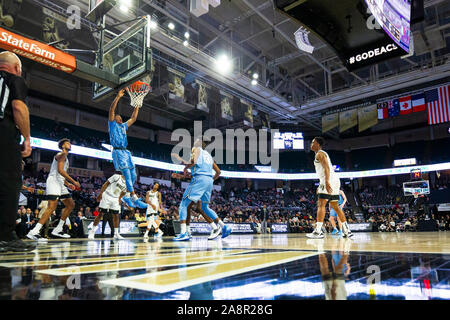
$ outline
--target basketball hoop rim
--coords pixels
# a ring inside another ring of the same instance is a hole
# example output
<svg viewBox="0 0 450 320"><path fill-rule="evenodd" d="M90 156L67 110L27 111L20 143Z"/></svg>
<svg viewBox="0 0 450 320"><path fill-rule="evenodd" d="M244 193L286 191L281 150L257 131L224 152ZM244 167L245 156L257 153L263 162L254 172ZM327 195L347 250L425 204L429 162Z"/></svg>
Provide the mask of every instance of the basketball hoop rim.
<svg viewBox="0 0 450 320"><path fill-rule="evenodd" d="M151 85L143 81L137 81L135 82L126 88L127 91L133 93L146 93L150 91L151 89ZM144 90L140 89L135 89L132 87L142 87L140 86L145 86L145 88Z"/></svg>

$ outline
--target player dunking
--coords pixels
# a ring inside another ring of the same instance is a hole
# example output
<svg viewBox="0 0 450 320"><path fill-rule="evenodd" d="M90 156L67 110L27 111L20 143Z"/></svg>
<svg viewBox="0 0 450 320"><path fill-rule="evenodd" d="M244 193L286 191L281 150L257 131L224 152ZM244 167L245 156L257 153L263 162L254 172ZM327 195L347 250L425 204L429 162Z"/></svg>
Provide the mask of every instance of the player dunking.
<svg viewBox="0 0 450 320"><path fill-rule="evenodd" d="M127 191L126 195L123 197L123 201L130 207L135 208L137 204L140 207L143 203L138 198L134 190L134 185L137 175L130 151L126 149L128 144L127 139L127 131L136 121L138 116L139 108L135 108L130 119L124 123L121 116L116 114L115 111L118 103L125 93L125 89L122 89L117 95L110 107L109 112L109 119L108 126L110 138L110 143L113 148L112 155L114 166L116 171L120 171L124 175Z"/></svg>
<svg viewBox="0 0 450 320"><path fill-rule="evenodd" d="M336 211L329 204L330 216L330 222L333 228L332 235L341 235L342 233L342 224L340 220L338 219ZM344 192L341 189L339 192L339 199L338 204L341 209L346 205L347 199ZM336 218L339 226L339 231L336 227Z"/></svg>
<svg viewBox="0 0 450 320"><path fill-rule="evenodd" d="M71 149L71 145L70 140L65 138L60 140L58 143L58 147L62 150L54 157L46 183L46 198L48 201L48 206L39 221L33 229L28 232L27 237L34 240L41 240L45 241L46 239L41 237L39 233L42 227L47 221L52 212L56 210L59 199L64 203L65 207L62 212L61 217L57 226L52 232L52 235L63 238L70 238L70 235L63 233L63 227L66 220L69 216L75 206L73 199L67 188L68 187L73 190L77 189L80 190L80 183L72 178L67 172L69 165L67 157Z"/></svg>
<svg viewBox="0 0 450 320"><path fill-rule="evenodd" d="M342 224L342 236L345 238L349 238L353 236L348 227L344 213L338 204L339 198L340 182L339 178L332 168L332 164L328 154L324 151L322 149L324 143L324 139L320 137L313 138L311 145L311 150L315 152L315 159L314 163L316 171L319 177L320 183L318 189L317 214L317 221L315 229L312 233L307 234L308 238L320 239L325 237L322 231L322 227L325 215L326 205L328 201L331 207L337 212L338 217Z"/></svg>
<svg viewBox="0 0 450 320"><path fill-rule="evenodd" d="M209 204L213 188L213 182L219 178L221 172L209 153L205 149L204 151L205 145L200 139L197 139L192 150L191 162L185 166L184 175L186 176L188 168L192 168L191 171L192 179L185 191L179 209L179 215L181 231L174 241L186 241L191 239L187 231L186 222L188 206L192 202L196 202L201 201L201 210L213 220L217 220L221 228L217 228L214 233L216 238L222 231L222 239L231 233L231 228L227 226L219 219L217 215L209 206ZM212 174L213 168L215 172L214 178Z"/></svg>
<svg viewBox="0 0 450 320"><path fill-rule="evenodd" d="M127 190L125 183L124 175L119 174L114 174L104 183L96 200L99 201L99 213L95 219L93 224L93 228L89 232L88 238L92 240L95 239L95 233L98 225L101 219L105 213L112 213L113 217L114 231L114 239L118 240L123 239L119 232L119 223L120 203L122 198L125 194ZM107 223L104 220L103 223Z"/></svg>
<svg viewBox="0 0 450 320"><path fill-rule="evenodd" d="M148 238L148 234L152 226L154 227L156 233L155 238L159 239L163 236L163 232L159 228L160 223L159 217L159 213L165 213L165 211L162 207L161 193L158 191L159 187L159 183L154 183L152 190L148 191L146 197L146 202L148 206L146 213L148 223L146 231L143 238Z"/></svg>

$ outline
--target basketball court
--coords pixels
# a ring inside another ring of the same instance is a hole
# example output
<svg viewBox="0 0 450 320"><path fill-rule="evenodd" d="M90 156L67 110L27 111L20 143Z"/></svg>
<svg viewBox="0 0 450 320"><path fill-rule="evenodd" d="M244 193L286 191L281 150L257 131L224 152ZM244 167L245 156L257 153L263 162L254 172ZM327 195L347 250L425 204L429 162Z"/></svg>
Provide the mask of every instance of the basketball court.
<svg viewBox="0 0 450 320"><path fill-rule="evenodd" d="M193 300L264 299L324 299L323 281L325 261L332 267L334 259L345 259L345 277L335 280L335 285L342 286L340 299L357 300L365 299L380 300L406 300L450 299L450 290L448 286L450 259L450 241L448 233L423 233L357 233L353 241L331 236L321 240L308 239L302 235L249 235L231 236L225 240L208 241L206 237L194 237L190 243L175 243L168 238L157 241L142 242L142 238L128 238L122 241L115 241L106 238L93 241L75 239L70 241L49 240L48 245L39 246L35 253L23 254L10 253L2 255L0 259L2 290L6 294L11 275L21 275L23 284L10 290L11 298L20 298L21 287L29 287L40 292L40 299L59 300L63 299L128 300L138 299L151 300L174 299Z"/></svg>

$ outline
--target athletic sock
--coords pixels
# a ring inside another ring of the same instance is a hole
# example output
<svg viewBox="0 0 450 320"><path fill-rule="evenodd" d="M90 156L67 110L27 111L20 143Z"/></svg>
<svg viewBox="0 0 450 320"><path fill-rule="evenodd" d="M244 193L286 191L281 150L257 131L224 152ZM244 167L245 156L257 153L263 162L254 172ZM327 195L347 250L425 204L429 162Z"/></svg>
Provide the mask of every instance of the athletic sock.
<svg viewBox="0 0 450 320"><path fill-rule="evenodd" d="M147 229L144 235L144 236L148 236L149 230Z"/></svg>
<svg viewBox="0 0 450 320"><path fill-rule="evenodd" d="M123 197L128 198L130 197L130 192L126 192L125 196Z"/></svg>
<svg viewBox="0 0 450 320"><path fill-rule="evenodd" d="M180 232L182 234L186 233L186 225L187 224L184 223L180 224L181 229Z"/></svg>
<svg viewBox="0 0 450 320"><path fill-rule="evenodd" d="M316 228L315 230L317 233L321 233L322 232L322 228L323 222L317 222L316 224Z"/></svg>
<svg viewBox="0 0 450 320"><path fill-rule="evenodd" d="M219 219L218 224L222 229L225 225L223 221Z"/></svg>
<svg viewBox="0 0 450 320"><path fill-rule="evenodd" d="M36 224L36 225L32 230L33 233L39 233L43 225L39 223Z"/></svg>
<svg viewBox="0 0 450 320"><path fill-rule="evenodd" d="M132 197L133 201L137 201L138 199L137 195L135 193Z"/></svg>
<svg viewBox="0 0 450 320"><path fill-rule="evenodd" d="M345 223L342 223L342 228L344 233L345 233L349 232L349 228L347 224L347 222L343 222Z"/></svg>
<svg viewBox="0 0 450 320"><path fill-rule="evenodd" d="M60 230L61 232L64 225L65 221L65 220L60 219L56 228L54 229L56 230Z"/></svg>
<svg viewBox="0 0 450 320"><path fill-rule="evenodd" d="M115 235L119 235L119 231L117 227L114 232L115 232Z"/></svg>
<svg viewBox="0 0 450 320"><path fill-rule="evenodd" d="M338 230L336 227L332 230L335 231L337 232Z"/></svg>
<svg viewBox="0 0 450 320"><path fill-rule="evenodd" d="M216 230L217 229L217 225L213 222L211 222L210 225L212 228L212 230Z"/></svg>
<svg viewBox="0 0 450 320"><path fill-rule="evenodd" d="M186 228L188 234L192 234L191 233L190 225L187 225Z"/></svg>

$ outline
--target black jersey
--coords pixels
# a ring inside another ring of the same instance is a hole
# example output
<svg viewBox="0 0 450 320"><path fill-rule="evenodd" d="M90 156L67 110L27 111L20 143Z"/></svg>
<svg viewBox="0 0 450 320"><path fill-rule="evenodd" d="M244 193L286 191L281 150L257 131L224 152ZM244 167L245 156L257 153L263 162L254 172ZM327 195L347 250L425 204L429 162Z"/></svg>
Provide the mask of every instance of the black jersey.
<svg viewBox="0 0 450 320"><path fill-rule="evenodd" d="M12 104L12 100L20 100L24 102L27 96L28 90L27 86L23 78L9 73L4 71L0 71L0 127L3 122L7 121L10 122L14 122Z"/></svg>

